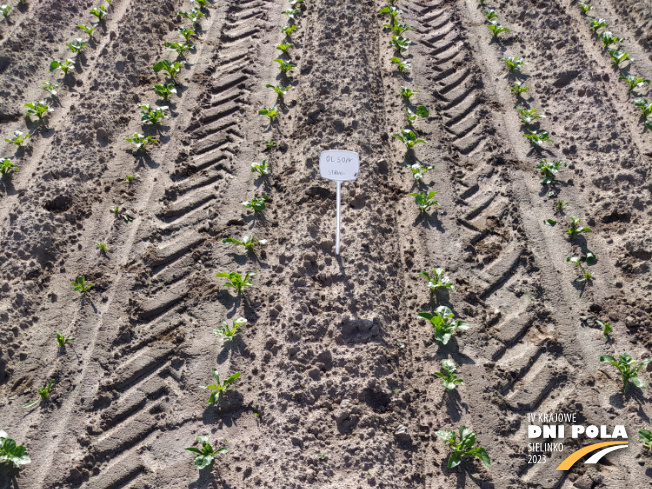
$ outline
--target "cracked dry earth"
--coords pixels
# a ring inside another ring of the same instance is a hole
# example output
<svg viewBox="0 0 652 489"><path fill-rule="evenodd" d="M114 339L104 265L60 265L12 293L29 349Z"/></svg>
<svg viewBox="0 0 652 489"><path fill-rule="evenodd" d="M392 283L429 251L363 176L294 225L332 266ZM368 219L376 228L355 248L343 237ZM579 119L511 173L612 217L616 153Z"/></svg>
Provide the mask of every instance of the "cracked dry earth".
<svg viewBox="0 0 652 489"><path fill-rule="evenodd" d="M290 54L298 69L282 78L274 61L288 3L280 0L215 1L205 10L195 47L178 77L179 88L148 157L133 152L124 138L143 131L136 104L159 103L151 87L165 78L151 66L172 52L165 46L188 21L174 15L191 4L184 0L115 0L70 77L48 72L50 60L67 56L65 43L79 36L76 24L90 24L93 2L41 0L13 10L11 23L0 22L0 126L4 136L26 128L35 134L22 150L2 142L2 153L21 168L0 187L0 427L26 446L33 462L19 471L0 468L0 489L243 488L643 488L652 485L650 458L636 441L636 430L647 426L652 407L647 390L624 396L615 370L599 361L599 354L649 355L651 345L652 144L627 91L575 3L567 0L488 0L511 30L502 42L492 42L476 0L400 1L414 44L405 54L413 69L402 77L393 69L381 1L305 0ZM533 412L573 412L587 424L624 424L633 443L596 466L578 465L570 472L556 471L561 454L544 464L527 464L526 414ZM627 39L637 74L652 79L652 3L633 0L593 0L596 13ZM418 272L444 267L458 290L441 300L471 327L444 348L433 343L431 328L415 314L437 306ZM526 58L527 102L548 116L542 124L555 142L538 155L522 136L509 76L497 57L515 55ZM359 180L343 185L342 254L334 256L335 184L319 178L319 152L338 148L357 151L362 159ZM447 449L434 432L463 424L473 429L493 460L490 468L469 460L462 470L446 470ZM431 114L417 125L425 143L409 155L391 135L403 124L402 85L422 91L415 97ZM426 175L424 185L438 192L438 211L422 217L408 193L419 190L404 164L416 161L437 167ZM62 86L47 126L24 120L23 102L42 99L41 81L58 79ZM185 449L204 433L230 450L217 458L213 471L198 471ZM583 288L574 283L576 272L564 259L589 248L598 256L593 283ZM221 406L207 405L212 366L223 374L242 373ZM237 298L214 273L258 270L245 301ZM565 213L583 218L593 233L571 243L564 235L568 218L553 212L557 198L571 202ZM445 357L455 361L466 384L449 396L433 374ZM566 161L550 197L533 168L541 157ZM267 83L291 83L277 123L267 126L257 109L277 102ZM212 333L221 320L239 317L249 320L233 344L225 345ZM256 255L244 254L221 239L251 234L269 241ZM22 408L50 378L57 380L49 402L31 409ZM267 210L258 218L244 211L240 202L267 194ZM82 301L69 283L81 274L96 285ZM269 158L269 178L255 179L249 164ZM55 330L77 339L62 352L55 347ZM605 343L596 319L613 322L612 342ZM135 219L130 223L110 213L117 204ZM111 251L100 255L95 242L106 241ZM135 171L140 176L131 186L120 183ZM276 140L276 150L264 152L266 140ZM555 216L556 228L542 223Z"/></svg>

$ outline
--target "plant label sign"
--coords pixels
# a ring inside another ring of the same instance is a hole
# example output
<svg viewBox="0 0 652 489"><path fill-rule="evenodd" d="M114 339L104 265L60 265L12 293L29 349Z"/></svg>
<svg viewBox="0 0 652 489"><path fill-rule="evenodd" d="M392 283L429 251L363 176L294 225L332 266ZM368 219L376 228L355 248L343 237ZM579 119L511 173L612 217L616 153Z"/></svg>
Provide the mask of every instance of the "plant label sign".
<svg viewBox="0 0 652 489"><path fill-rule="evenodd" d="M345 181L352 181L356 180L359 172L359 155L355 152L344 150L328 150L322 152L320 156L320 174L323 178L335 181L337 185L336 190L336 255L339 255L340 249L340 226L341 204L341 184Z"/></svg>
<svg viewBox="0 0 652 489"><path fill-rule="evenodd" d="M319 166L321 176L327 179L341 182L344 181L352 181L357 179L359 168L359 155L355 152L344 150L328 150L321 153Z"/></svg>

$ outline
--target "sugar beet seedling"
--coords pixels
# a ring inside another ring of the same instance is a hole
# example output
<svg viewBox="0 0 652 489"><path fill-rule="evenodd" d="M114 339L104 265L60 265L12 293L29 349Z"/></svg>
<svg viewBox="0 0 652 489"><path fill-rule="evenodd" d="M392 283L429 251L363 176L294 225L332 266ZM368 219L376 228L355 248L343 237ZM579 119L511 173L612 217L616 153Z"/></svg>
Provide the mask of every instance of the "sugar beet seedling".
<svg viewBox="0 0 652 489"><path fill-rule="evenodd" d="M228 449L224 447L213 449L213 447L209 442L210 436L196 436L197 441L201 444L201 449L194 447L185 448L186 451L196 454L194 461L195 465L201 470L207 467L213 463L215 455L228 453Z"/></svg>
<svg viewBox="0 0 652 489"><path fill-rule="evenodd" d="M234 383L240 376L240 372L236 372L223 381L220 381L219 373L213 368L211 368L214 377L216 381L216 384L211 384L207 386L200 386L200 388L206 389L212 391L208 401L210 404L219 403L226 394L228 390L231 390Z"/></svg>
<svg viewBox="0 0 652 489"><path fill-rule="evenodd" d="M38 388L38 392L39 398L24 405L23 408L29 408L41 402L49 400L50 395L50 391L55 382L55 379L51 379L48 384Z"/></svg>
<svg viewBox="0 0 652 489"><path fill-rule="evenodd" d="M228 287L235 288L239 294L244 295L244 288L253 286L251 279L259 272L246 272L244 276L237 272L221 272L216 274L217 277L226 278L227 282L223 284L224 287Z"/></svg>

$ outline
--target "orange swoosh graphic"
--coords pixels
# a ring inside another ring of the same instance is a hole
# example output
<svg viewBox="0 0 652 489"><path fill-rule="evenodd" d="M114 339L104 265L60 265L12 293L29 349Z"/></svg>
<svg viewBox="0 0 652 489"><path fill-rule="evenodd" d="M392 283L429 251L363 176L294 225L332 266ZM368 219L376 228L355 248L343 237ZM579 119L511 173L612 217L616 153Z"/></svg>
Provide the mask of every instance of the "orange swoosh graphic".
<svg viewBox="0 0 652 489"><path fill-rule="evenodd" d="M570 455L558 466L556 470L567 470L571 468L577 461L585 455L589 453L604 447L615 445L619 445L628 444L628 441L616 441L612 442L603 442L590 445L582 448L578 450Z"/></svg>

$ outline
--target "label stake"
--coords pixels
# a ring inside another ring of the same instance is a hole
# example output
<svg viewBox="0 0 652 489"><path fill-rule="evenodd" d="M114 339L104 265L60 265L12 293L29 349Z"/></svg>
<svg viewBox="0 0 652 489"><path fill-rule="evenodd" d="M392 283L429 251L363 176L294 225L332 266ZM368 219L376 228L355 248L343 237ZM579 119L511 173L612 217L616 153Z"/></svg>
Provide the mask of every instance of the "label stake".
<svg viewBox="0 0 652 489"><path fill-rule="evenodd" d="M336 255L340 254L340 233L341 211L341 185L343 181L352 181L356 180L359 172L359 155L355 152L344 150L328 150L322 152L320 156L320 175L324 178L331 180L336 181L336 243L335 247Z"/></svg>

